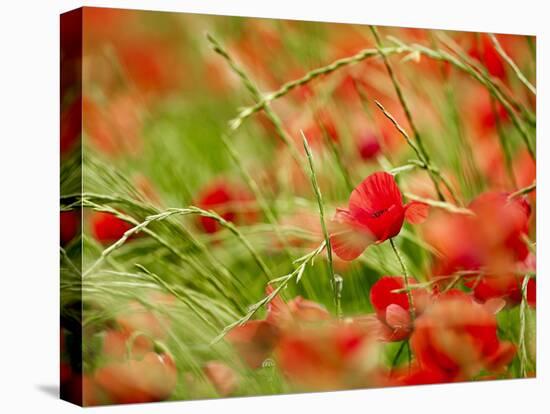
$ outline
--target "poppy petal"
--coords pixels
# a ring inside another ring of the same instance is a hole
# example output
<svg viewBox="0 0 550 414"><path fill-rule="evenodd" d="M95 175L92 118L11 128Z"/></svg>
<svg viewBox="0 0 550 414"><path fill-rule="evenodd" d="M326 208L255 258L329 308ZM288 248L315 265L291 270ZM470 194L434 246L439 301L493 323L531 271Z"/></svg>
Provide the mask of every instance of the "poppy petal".
<svg viewBox="0 0 550 414"><path fill-rule="evenodd" d="M386 321L392 328L397 329L408 329L410 325L410 318L409 314L405 309L400 306L396 304L390 304L386 309Z"/></svg>
<svg viewBox="0 0 550 414"><path fill-rule="evenodd" d="M393 205L402 206L402 199L400 191L392 174L384 172L378 172L369 176L360 184L354 189L350 197L349 204L349 208L352 214L362 211L373 214L390 207Z"/></svg>
<svg viewBox="0 0 550 414"><path fill-rule="evenodd" d="M348 210L338 210L334 220L330 224L330 239L332 250L340 259L350 261L356 259L369 245L375 241L373 237L368 233L360 228L349 218L350 214Z"/></svg>
<svg viewBox="0 0 550 414"><path fill-rule="evenodd" d="M427 204L414 201L405 204L405 219L412 224L419 224L425 221L428 215L429 210L429 206Z"/></svg>

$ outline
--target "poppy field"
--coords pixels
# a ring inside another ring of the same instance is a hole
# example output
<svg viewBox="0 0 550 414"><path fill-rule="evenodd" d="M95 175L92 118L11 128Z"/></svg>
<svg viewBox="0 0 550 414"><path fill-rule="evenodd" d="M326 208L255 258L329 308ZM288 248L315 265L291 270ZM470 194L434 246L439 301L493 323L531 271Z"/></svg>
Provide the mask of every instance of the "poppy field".
<svg viewBox="0 0 550 414"><path fill-rule="evenodd" d="M536 373L536 38L528 36L98 8L82 8L61 16L60 200L61 340L61 398L85 406L387 387L534 377Z"/></svg>

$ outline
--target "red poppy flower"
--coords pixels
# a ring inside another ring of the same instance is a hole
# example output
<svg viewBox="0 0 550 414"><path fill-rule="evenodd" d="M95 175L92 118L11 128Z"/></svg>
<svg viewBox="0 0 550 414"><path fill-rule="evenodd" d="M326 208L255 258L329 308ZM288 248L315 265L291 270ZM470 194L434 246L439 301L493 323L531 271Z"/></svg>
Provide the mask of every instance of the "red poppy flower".
<svg viewBox="0 0 550 414"><path fill-rule="evenodd" d="M177 385L177 372L175 364L171 356L165 353L158 354L154 352L149 352L140 359L132 358L126 361L109 363L97 370L94 376L95 381L107 394L111 402L115 404L142 403L166 400L172 393Z"/></svg>
<svg viewBox="0 0 550 414"><path fill-rule="evenodd" d="M491 75L502 79L506 79L506 68L503 59L497 51L488 35L481 35L481 42L476 41L469 52L470 56L480 61L484 64Z"/></svg>
<svg viewBox="0 0 550 414"><path fill-rule="evenodd" d="M286 303L277 295L267 306L267 314L265 319L250 321L233 329L227 334L226 339L232 344L243 359L251 368L257 368L261 366L264 360L270 356L280 338L283 331L294 329L298 325L302 326L306 324L329 320L330 316L326 309L317 303L298 297ZM268 295L273 292L273 288L269 286L266 292Z"/></svg>
<svg viewBox="0 0 550 414"><path fill-rule="evenodd" d="M443 372L419 366L418 364L414 364L410 368L408 367L392 371L390 383L397 386L404 385L425 385L443 383L452 382L452 378L449 377Z"/></svg>
<svg viewBox="0 0 550 414"><path fill-rule="evenodd" d="M62 211L60 214L60 242L62 246L66 245L76 236L79 231L80 227L80 210L73 210L69 211Z"/></svg>
<svg viewBox="0 0 550 414"><path fill-rule="evenodd" d="M236 372L225 363L218 361L208 361L203 369L205 375L210 381L220 396L225 397L231 395L238 387L238 377Z"/></svg>
<svg viewBox="0 0 550 414"><path fill-rule="evenodd" d="M408 297L406 292L395 292L393 291L405 288L403 277L399 276L383 276L371 287L370 296L371 303L375 310L376 314L357 318L355 320L367 326L377 334L378 339L387 342L400 341L409 337L413 328L409 309L410 309ZM429 300L429 293L425 289L420 288L411 290L412 297L416 315L418 316L427 304ZM417 283L415 279L409 277L408 281L410 286Z"/></svg>
<svg viewBox="0 0 550 414"><path fill-rule="evenodd" d="M226 221L238 223L252 223L257 220L258 213L256 207L250 205L255 201L253 195L246 189L238 185L222 180L217 180L210 184L201 191L197 201L197 206L206 210L212 210L219 214ZM207 217L200 216L197 221L206 233L215 233L221 229L221 225L214 219Z"/></svg>
<svg viewBox="0 0 550 414"><path fill-rule="evenodd" d="M470 379L483 370L498 372L511 361L515 354L515 346L509 342L501 342L497 335L497 322L494 314L485 307L464 296L451 295L441 297L422 314L415 322L415 329L411 337L411 345L420 367L427 370L436 371L453 380L461 380Z"/></svg>
<svg viewBox="0 0 550 414"><path fill-rule="evenodd" d="M362 160L367 161L373 160L379 154L381 150L381 146L379 141L376 135L371 133L366 133L361 136L359 140L358 146L358 150Z"/></svg>
<svg viewBox="0 0 550 414"><path fill-rule="evenodd" d="M358 324L352 323L329 323L287 331L283 334L276 347L275 358L282 371L292 385L298 389L305 390L320 390L343 389L376 385L378 377L378 347L375 340L369 332Z"/></svg>
<svg viewBox="0 0 550 414"><path fill-rule="evenodd" d="M417 202L410 202L404 205L402 201L402 196L393 176L385 172L378 172L369 176L358 186L354 189L350 197L348 209L338 209L332 224L331 241L333 249L337 256L345 260L352 260L356 258L372 243L380 243L397 235L400 231L405 219L412 223L420 223L427 217L428 205Z"/></svg>
<svg viewBox="0 0 550 414"><path fill-rule="evenodd" d="M131 224L124 221L113 214L105 212L94 212L91 218L91 227L94 237L103 244L109 244L118 240L124 235L124 233L133 227Z"/></svg>

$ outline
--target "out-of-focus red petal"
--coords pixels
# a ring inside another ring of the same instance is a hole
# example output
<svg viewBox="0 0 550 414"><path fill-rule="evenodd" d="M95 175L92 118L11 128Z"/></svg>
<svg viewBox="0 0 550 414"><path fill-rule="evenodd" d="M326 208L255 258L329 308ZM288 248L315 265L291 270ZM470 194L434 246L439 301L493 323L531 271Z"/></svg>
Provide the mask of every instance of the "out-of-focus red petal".
<svg viewBox="0 0 550 414"><path fill-rule="evenodd" d="M385 321L386 317L386 310L392 303L397 305L405 310L409 310L409 305L407 295L404 291L399 293L393 291L404 288L404 282L402 276L382 276L372 287L370 293L370 299L372 304L375 309L378 316Z"/></svg>
<svg viewBox="0 0 550 414"><path fill-rule="evenodd" d="M499 312L505 307L506 303L505 299L499 298L491 298L486 301L483 305L486 310L493 314L497 314Z"/></svg>
<svg viewBox="0 0 550 414"><path fill-rule="evenodd" d="M238 378L235 371L225 363L217 361L210 361L205 365L203 370L206 376L212 383L220 395L224 397L233 393L238 388Z"/></svg>
<svg viewBox="0 0 550 414"><path fill-rule="evenodd" d="M395 329L409 329L410 321L411 323L409 312L400 306L396 304L390 304L386 309L386 321L389 326Z"/></svg>
<svg viewBox="0 0 550 414"><path fill-rule="evenodd" d="M497 372L501 370L512 361L516 353L516 346L509 342L504 342L499 345L498 349L491 357L488 362L488 367L491 371L495 371Z"/></svg>
<svg viewBox="0 0 550 414"><path fill-rule="evenodd" d="M352 219L348 210L338 210L334 219L330 224L329 232L331 245L334 252L340 259L350 261L356 259L369 245L375 241L372 235L368 233L366 229L360 228Z"/></svg>
<svg viewBox="0 0 550 414"><path fill-rule="evenodd" d="M278 333L276 327L264 320L255 320L246 323L233 329L227 334L226 339L233 345L244 360L251 368L256 368L260 367L262 363L272 352L278 338Z"/></svg>
<svg viewBox="0 0 550 414"><path fill-rule="evenodd" d="M425 221L428 216L429 208L427 204L414 201L405 204L405 219L412 224L419 224Z"/></svg>

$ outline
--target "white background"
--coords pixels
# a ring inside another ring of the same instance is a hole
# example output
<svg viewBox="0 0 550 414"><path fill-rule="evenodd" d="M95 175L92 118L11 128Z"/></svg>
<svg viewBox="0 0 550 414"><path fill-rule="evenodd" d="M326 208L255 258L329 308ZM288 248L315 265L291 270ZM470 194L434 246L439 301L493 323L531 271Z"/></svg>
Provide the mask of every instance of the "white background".
<svg viewBox="0 0 550 414"><path fill-rule="evenodd" d="M0 16L0 353L0 413L60 413L75 412L80 409L57 399L58 355L58 92L58 17L59 13L83 5L76 1L63 0L19 1L4 1ZM169 413L182 412L195 413L218 412L230 413L313 412L339 414L350 412L403 413L550 413L550 353L548 311L550 299L548 277L548 220L544 213L550 210L548 193L549 129L549 11L545 9L545 1L420 0L340 0L328 2L297 0L226 0L222 1L206 0L159 0L89 1L84 4L103 6L333 21L404 26L536 34L538 50L538 209L538 369L537 379L286 396L111 407L87 410L104 413Z"/></svg>

